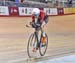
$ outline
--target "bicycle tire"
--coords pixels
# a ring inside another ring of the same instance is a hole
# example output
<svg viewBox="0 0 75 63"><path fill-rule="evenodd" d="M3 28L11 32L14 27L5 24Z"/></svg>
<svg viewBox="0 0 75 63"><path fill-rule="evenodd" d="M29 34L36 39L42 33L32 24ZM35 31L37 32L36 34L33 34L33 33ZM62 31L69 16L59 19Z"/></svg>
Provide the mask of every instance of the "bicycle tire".
<svg viewBox="0 0 75 63"><path fill-rule="evenodd" d="M44 56L46 52L48 45L48 37L46 33L45 34L45 35L47 39L46 43L46 47L43 53L42 54L41 46L42 48L41 43L42 43L40 38L40 43L39 52L41 56ZM42 39L42 35L41 33L41 37Z"/></svg>
<svg viewBox="0 0 75 63"><path fill-rule="evenodd" d="M32 41L35 35L34 33L30 35L28 42L27 49L27 53L29 57L30 59L31 57L29 48L30 46L31 43L32 45Z"/></svg>

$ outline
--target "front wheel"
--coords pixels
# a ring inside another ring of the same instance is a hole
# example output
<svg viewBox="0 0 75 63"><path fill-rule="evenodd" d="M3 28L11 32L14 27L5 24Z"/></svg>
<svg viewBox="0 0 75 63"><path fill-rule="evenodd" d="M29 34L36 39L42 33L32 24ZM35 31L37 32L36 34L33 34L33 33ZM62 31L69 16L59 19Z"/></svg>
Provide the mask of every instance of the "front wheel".
<svg viewBox="0 0 75 63"><path fill-rule="evenodd" d="M36 40L35 33L34 33L32 34L31 34L29 38L27 47L27 51L29 58L34 57L32 56L33 54L32 50L34 46L35 48L36 46Z"/></svg>
<svg viewBox="0 0 75 63"><path fill-rule="evenodd" d="M46 33L45 32L46 41L44 45L43 44L42 39L43 35L41 35L40 44L40 46L39 51L41 56L44 56L46 52L48 45L48 37Z"/></svg>

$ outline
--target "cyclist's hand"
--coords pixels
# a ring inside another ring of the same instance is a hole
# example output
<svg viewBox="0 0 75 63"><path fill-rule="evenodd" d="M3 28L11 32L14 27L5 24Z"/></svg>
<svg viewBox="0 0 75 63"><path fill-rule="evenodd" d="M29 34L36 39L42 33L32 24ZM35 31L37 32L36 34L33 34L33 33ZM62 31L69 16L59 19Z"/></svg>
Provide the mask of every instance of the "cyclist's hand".
<svg viewBox="0 0 75 63"><path fill-rule="evenodd" d="M30 22L30 25L34 24L32 23L34 22Z"/></svg>
<svg viewBox="0 0 75 63"><path fill-rule="evenodd" d="M29 25L26 25L26 27L29 27Z"/></svg>

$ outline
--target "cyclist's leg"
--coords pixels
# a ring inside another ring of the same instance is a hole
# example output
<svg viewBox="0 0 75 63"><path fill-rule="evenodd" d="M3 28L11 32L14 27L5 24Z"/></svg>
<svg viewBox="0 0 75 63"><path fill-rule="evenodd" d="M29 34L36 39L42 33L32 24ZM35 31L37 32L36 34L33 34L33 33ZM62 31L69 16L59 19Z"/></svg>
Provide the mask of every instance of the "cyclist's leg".
<svg viewBox="0 0 75 63"><path fill-rule="evenodd" d="M38 35L38 42L37 46L39 49L40 45L40 41L41 35L41 30L36 31L38 32L37 37Z"/></svg>
<svg viewBox="0 0 75 63"><path fill-rule="evenodd" d="M42 39L42 44L45 45L46 43L46 35L44 34L46 34L44 30L44 27L42 27L42 37L41 41Z"/></svg>
<svg viewBox="0 0 75 63"><path fill-rule="evenodd" d="M37 51L40 46L40 44L41 32L40 30L37 30L35 34L36 38L36 42L37 42L35 46L32 51L35 52Z"/></svg>
<svg viewBox="0 0 75 63"><path fill-rule="evenodd" d="M37 36L37 32L35 32L35 45L32 50L34 52L36 52L38 50L37 43L38 39Z"/></svg>

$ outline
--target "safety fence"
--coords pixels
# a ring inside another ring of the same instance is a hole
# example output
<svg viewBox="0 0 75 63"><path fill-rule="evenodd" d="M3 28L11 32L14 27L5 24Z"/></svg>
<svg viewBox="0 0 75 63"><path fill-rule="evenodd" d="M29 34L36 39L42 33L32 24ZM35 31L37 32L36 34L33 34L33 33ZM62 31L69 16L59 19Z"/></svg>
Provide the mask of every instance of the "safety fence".
<svg viewBox="0 0 75 63"><path fill-rule="evenodd" d="M25 7L17 7L13 6L15 7L9 6L10 7L4 6L0 6L0 16L31 16L32 14L32 12L33 8ZM52 16L65 15L71 14L75 14L75 8L45 8L43 9L48 15Z"/></svg>

